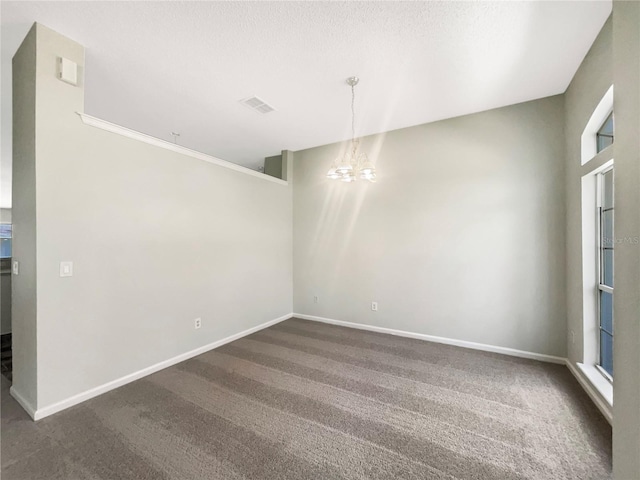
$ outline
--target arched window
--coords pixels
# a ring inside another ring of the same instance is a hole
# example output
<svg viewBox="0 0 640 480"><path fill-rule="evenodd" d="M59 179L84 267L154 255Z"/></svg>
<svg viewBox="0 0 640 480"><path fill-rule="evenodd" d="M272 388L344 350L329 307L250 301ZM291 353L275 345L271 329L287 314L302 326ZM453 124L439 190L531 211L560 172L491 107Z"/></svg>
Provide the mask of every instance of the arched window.
<svg viewBox="0 0 640 480"><path fill-rule="evenodd" d="M613 104L614 88L612 85L605 94L595 109L588 122L583 132L581 140L581 164L583 165L594 158L599 153L605 149L613 143L614 135L614 127Z"/></svg>
<svg viewBox="0 0 640 480"><path fill-rule="evenodd" d="M599 153L609 146L613 144L614 140L614 117L612 111L600 128L596 133L596 149L597 153Z"/></svg>

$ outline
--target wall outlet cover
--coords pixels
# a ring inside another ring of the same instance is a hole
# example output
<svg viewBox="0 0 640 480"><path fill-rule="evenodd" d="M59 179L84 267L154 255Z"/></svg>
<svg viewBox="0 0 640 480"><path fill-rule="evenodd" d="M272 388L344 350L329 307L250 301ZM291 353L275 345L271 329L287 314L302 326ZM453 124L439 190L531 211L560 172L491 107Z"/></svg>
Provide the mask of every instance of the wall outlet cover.
<svg viewBox="0 0 640 480"><path fill-rule="evenodd" d="M63 261L61 262L60 263L60 277L69 277L73 276L73 262L69 261Z"/></svg>

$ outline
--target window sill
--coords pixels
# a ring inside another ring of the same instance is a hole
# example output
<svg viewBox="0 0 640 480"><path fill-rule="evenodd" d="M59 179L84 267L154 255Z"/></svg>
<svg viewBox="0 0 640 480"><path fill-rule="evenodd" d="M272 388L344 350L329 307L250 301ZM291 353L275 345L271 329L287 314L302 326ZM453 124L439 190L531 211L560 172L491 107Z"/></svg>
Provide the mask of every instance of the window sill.
<svg viewBox="0 0 640 480"><path fill-rule="evenodd" d="M613 386L594 365L588 365L580 363L577 363L577 365L583 375L590 384L600 395L611 409L613 405Z"/></svg>

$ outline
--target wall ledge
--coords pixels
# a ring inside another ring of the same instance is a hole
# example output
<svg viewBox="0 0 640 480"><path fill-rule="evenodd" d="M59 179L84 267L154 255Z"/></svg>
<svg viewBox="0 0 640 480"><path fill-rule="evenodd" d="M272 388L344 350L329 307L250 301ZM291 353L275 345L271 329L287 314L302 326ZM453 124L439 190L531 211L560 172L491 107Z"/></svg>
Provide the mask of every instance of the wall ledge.
<svg viewBox="0 0 640 480"><path fill-rule="evenodd" d="M83 123L100 129L136 140L200 160L262 179L268 181L283 185L288 185L287 181L256 171L246 167L211 156L146 134L112 123L80 112L76 112L80 117Z"/></svg>

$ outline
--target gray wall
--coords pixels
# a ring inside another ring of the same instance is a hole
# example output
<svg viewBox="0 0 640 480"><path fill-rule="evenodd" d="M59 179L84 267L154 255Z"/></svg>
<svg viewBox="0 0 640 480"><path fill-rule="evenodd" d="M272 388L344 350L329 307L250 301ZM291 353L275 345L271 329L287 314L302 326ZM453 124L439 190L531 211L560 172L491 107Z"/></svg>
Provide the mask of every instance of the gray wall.
<svg viewBox="0 0 640 480"><path fill-rule="evenodd" d="M379 168L378 183L346 184L325 179L324 175L342 147L339 143L294 153L294 312L559 356L566 355L565 285L564 132L563 96L557 96L513 106L396 131L365 138L362 145ZM379 312L371 312L371 301L379 302ZM321 301L315 305L313 295L318 295Z"/></svg>
<svg viewBox="0 0 640 480"><path fill-rule="evenodd" d="M13 234L12 251L13 259L20 261L20 274L12 279L13 300L12 305L12 342L20 348L13 348L13 387L25 401L35 408L37 400L36 304L37 300L36 285L36 172L35 157L36 153L35 124L36 96L36 68L37 30L34 26L30 31L13 59L13 169L12 212Z"/></svg>
<svg viewBox="0 0 640 480"><path fill-rule="evenodd" d="M574 363L584 361L583 338L583 287L582 216L582 176L591 172L613 157L613 148L606 149L591 160L581 166L581 136L594 110L614 81L613 76L612 41L613 23L611 17L605 24L575 75L565 94L566 120L565 124L566 140L566 187L567 221L566 237L567 247L567 307L568 359ZM618 172L616 172L616 183L618 180Z"/></svg>
<svg viewBox="0 0 640 480"><path fill-rule="evenodd" d="M264 165L264 173L271 176L282 179L283 177L283 158L282 154L274 156L265 158Z"/></svg>
<svg viewBox="0 0 640 480"><path fill-rule="evenodd" d="M620 480L640 477L640 244L624 243L616 244L615 263L615 286L614 305L615 319L614 364L615 372L614 391L613 455L614 477ZM615 1L613 11L613 40L615 93L614 104L616 119L615 144L615 217L616 238L640 238L640 13L640 2Z"/></svg>
<svg viewBox="0 0 640 480"><path fill-rule="evenodd" d="M37 408L42 408L173 357L292 312L292 278L291 187L184 156L83 124L76 112L83 112L83 90L55 79L55 58L61 55L78 63L83 72L84 48L41 25L37 26L37 162L38 356ZM31 220L32 214L24 210L22 199L14 197L14 223ZM64 278L59 276L59 261L74 261L74 277ZM202 317L202 329L194 330L194 318Z"/></svg>

